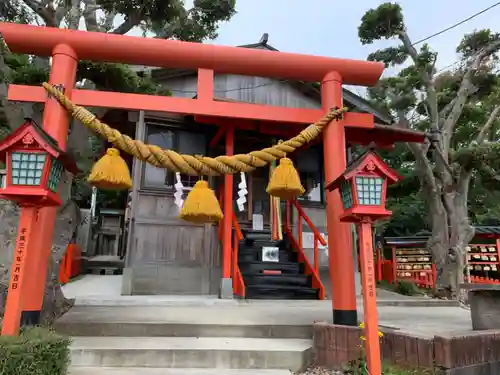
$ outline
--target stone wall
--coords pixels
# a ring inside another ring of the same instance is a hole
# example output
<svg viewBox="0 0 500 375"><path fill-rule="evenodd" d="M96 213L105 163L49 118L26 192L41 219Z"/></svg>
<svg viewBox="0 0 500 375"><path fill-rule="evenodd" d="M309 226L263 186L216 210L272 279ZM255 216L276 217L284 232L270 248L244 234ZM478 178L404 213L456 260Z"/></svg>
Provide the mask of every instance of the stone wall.
<svg viewBox="0 0 500 375"><path fill-rule="evenodd" d="M500 374L500 331L480 331L463 334L436 335L432 337L419 337L394 330L383 330L384 336L381 340L381 353L383 361L405 368L428 370L433 370L430 372L446 375L471 375ZM325 323L315 323L314 328L314 365L337 369L341 367L350 361L358 358L361 352L360 345L361 330L356 327L337 326Z"/></svg>

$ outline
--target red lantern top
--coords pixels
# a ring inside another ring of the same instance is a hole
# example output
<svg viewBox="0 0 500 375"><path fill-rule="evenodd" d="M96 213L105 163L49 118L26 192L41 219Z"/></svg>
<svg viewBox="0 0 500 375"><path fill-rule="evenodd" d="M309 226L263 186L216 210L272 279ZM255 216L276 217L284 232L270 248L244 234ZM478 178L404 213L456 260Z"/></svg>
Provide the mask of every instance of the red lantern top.
<svg viewBox="0 0 500 375"><path fill-rule="evenodd" d="M61 204L57 193L64 168L74 174L80 172L74 160L59 148L56 141L31 119L26 119L23 125L18 128L0 143L0 161L6 162L7 168L5 188L0 189L0 198L12 200L21 205L53 206Z"/></svg>
<svg viewBox="0 0 500 375"><path fill-rule="evenodd" d="M402 178L397 172L392 169L382 160L378 154L371 150L368 150L347 167L344 173L335 180L327 185L326 189L330 191L339 189L344 209L344 212L340 219L347 222L357 222L366 217L375 220L385 217L390 216L392 213L385 208L387 185L395 183Z"/></svg>

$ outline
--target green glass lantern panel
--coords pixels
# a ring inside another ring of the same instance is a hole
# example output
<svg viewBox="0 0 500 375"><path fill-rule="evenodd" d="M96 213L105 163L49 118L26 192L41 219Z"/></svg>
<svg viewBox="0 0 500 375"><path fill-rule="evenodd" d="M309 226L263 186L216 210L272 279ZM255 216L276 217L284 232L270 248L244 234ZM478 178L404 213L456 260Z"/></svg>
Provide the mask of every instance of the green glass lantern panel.
<svg viewBox="0 0 500 375"><path fill-rule="evenodd" d="M40 186L43 172L47 156L46 153L20 152L13 152L11 155L11 182L13 185Z"/></svg>
<svg viewBox="0 0 500 375"><path fill-rule="evenodd" d="M54 192L58 191L59 182L60 182L63 170L63 166L62 165L59 161L54 159L50 170L48 181L48 188Z"/></svg>
<svg viewBox="0 0 500 375"><path fill-rule="evenodd" d="M343 181L340 188L341 193L341 197L344 209L347 209L352 208L353 204L352 191L351 181Z"/></svg>
<svg viewBox="0 0 500 375"><path fill-rule="evenodd" d="M360 205L382 205L382 192L383 178L377 177L358 176L356 179L356 185L357 191L358 201Z"/></svg>
<svg viewBox="0 0 500 375"><path fill-rule="evenodd" d="M0 172L0 188L5 188L6 186L6 175L4 173Z"/></svg>

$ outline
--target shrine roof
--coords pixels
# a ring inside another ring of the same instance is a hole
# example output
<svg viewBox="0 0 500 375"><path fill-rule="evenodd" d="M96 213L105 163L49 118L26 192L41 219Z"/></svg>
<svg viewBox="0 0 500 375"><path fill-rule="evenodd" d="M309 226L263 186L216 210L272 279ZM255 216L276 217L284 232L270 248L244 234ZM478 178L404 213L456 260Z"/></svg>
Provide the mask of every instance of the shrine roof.
<svg viewBox="0 0 500 375"><path fill-rule="evenodd" d="M430 236L430 232L421 232L415 236L395 237L378 237L383 240L384 245L391 246L417 245L426 244ZM485 238L500 238L500 226L474 226L475 234L476 237Z"/></svg>
<svg viewBox="0 0 500 375"><path fill-rule="evenodd" d="M384 125L375 123L373 128L362 128L346 127L345 129L347 142L357 144L367 145L375 141L375 142L380 141L383 145L388 146L392 145L395 143L400 142L423 143L426 137L426 133L420 131L409 129L400 128L397 124L389 125ZM217 97L214 97L214 101L237 103L242 102L233 99ZM192 97L196 98L197 96Z"/></svg>
<svg viewBox="0 0 500 375"><path fill-rule="evenodd" d="M376 108L366 100L360 96L345 88L342 88L344 101L355 107L361 111L373 114L377 120L386 124L392 123L392 119L390 115ZM299 91L303 94L321 102L320 83L297 81L283 80L288 84ZM183 76L193 75L197 74L196 71L183 69L168 69L160 68L158 69L152 69L152 75L153 79L166 79ZM269 37L268 33L264 33L261 39L258 43L249 44L237 46L241 48L260 49L265 49L271 51L280 52L279 50L268 44Z"/></svg>

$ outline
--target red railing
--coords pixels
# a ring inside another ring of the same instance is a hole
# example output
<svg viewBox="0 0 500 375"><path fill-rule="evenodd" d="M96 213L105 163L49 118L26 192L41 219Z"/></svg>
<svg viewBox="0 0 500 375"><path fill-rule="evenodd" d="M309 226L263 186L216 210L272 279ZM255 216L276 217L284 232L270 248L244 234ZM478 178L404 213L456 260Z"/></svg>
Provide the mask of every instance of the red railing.
<svg viewBox="0 0 500 375"><path fill-rule="evenodd" d="M292 246L298 254L298 261L304 264L305 268L305 274L312 276L312 287L319 289L319 298L325 300L326 296L325 288L319 276L319 244L326 246L327 244L324 238L314 225L297 201L294 200L286 202L286 210L285 231L291 240ZM302 239L303 229L303 220L312 231L314 238L314 265L311 265L304 251ZM298 215L297 218L297 234L298 240L294 237L292 229L292 207L295 207Z"/></svg>
<svg viewBox="0 0 500 375"><path fill-rule="evenodd" d="M59 279L60 283L64 285L69 282L71 278L79 275L81 266L81 250L79 246L75 244L70 243L67 248L66 252L61 260L61 263L59 269Z"/></svg>
<svg viewBox="0 0 500 375"><path fill-rule="evenodd" d="M233 233L232 238L233 242L231 250L231 271L233 287L233 294L239 297L244 298L246 294L246 290L242 274L241 273L238 262L239 241L243 239L243 235L237 219L236 215L233 210L232 219L232 225ZM223 241L223 220L220 220L218 228L218 235L219 241ZM219 196L219 201L221 206L223 206L223 188L221 188Z"/></svg>
<svg viewBox="0 0 500 375"><path fill-rule="evenodd" d="M239 245L239 241L243 239L243 235L235 214L233 211L233 217L232 219L234 231L233 236L232 259L233 264L232 269L233 291L235 295L244 298L246 293L244 281L239 267L238 260Z"/></svg>

